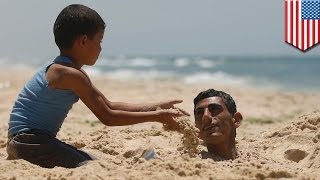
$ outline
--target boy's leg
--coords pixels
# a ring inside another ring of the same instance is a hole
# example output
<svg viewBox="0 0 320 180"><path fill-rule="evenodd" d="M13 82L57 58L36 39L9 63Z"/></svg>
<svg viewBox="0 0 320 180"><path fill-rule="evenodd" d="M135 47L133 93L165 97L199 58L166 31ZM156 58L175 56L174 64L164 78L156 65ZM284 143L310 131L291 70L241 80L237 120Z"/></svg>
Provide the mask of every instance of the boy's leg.
<svg viewBox="0 0 320 180"><path fill-rule="evenodd" d="M52 168L56 166L71 168L77 167L87 161L92 159L88 154L82 151L78 150L72 146L62 142L55 138L49 136L45 134L24 133L20 133L9 140L7 145L8 159L24 159L32 163L43 167Z"/></svg>

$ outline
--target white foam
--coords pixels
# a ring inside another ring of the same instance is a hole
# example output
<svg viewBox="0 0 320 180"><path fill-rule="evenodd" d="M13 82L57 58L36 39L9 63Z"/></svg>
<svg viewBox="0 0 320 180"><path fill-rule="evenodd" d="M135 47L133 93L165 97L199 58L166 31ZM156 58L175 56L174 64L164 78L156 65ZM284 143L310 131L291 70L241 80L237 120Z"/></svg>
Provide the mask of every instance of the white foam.
<svg viewBox="0 0 320 180"><path fill-rule="evenodd" d="M217 65L213 60L203 59L199 59L201 60L197 60L196 63L196 64L202 68L211 68Z"/></svg>
<svg viewBox="0 0 320 180"><path fill-rule="evenodd" d="M90 76L101 76L103 73L99 70L93 67L89 66L86 66L82 69L84 69L86 73Z"/></svg>
<svg viewBox="0 0 320 180"><path fill-rule="evenodd" d="M208 82L212 83L216 82L220 84L237 84L235 85L244 84L249 84L250 80L250 78L248 77L238 77L230 75L220 71L214 73L204 72L193 74L189 76L184 77L183 80L184 82L189 84L194 83L201 83Z"/></svg>
<svg viewBox="0 0 320 180"><path fill-rule="evenodd" d="M183 67L189 65L190 63L190 59L186 58L178 58L174 60L174 62L175 66L179 67Z"/></svg>
<svg viewBox="0 0 320 180"><path fill-rule="evenodd" d="M98 65L103 65L113 67L125 67L123 66L132 67L152 67L157 65L157 61L159 61L155 59L143 58L141 57L129 58L121 56L120 57L108 58L102 58L98 59L97 64Z"/></svg>
<svg viewBox="0 0 320 180"><path fill-rule="evenodd" d="M106 66L115 67L119 67L123 66L126 62L127 60L124 58L99 58L96 63L96 66Z"/></svg>
<svg viewBox="0 0 320 180"><path fill-rule="evenodd" d="M128 60L129 66L138 67L138 66L143 67L151 67L156 65L158 63L153 59L151 59L138 57L137 58L131 59Z"/></svg>
<svg viewBox="0 0 320 180"><path fill-rule="evenodd" d="M161 79L170 77L174 75L174 73L169 71L159 71L154 69L146 70L135 70L122 68L111 72L109 72L103 73L112 78L119 79Z"/></svg>

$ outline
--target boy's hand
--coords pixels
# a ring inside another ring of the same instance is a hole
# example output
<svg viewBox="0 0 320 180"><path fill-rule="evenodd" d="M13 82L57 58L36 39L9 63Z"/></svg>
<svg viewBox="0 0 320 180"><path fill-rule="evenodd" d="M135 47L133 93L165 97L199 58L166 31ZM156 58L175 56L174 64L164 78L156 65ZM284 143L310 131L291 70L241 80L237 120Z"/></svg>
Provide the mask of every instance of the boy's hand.
<svg viewBox="0 0 320 180"><path fill-rule="evenodd" d="M182 100L175 99L173 100L166 101L159 103L159 107L162 109L176 109L178 110L185 115L190 116L190 114L184 110L180 108L173 106L176 104L181 103L184 101Z"/></svg>
<svg viewBox="0 0 320 180"><path fill-rule="evenodd" d="M183 116L185 116L186 115L179 110L177 109L160 109L162 110L157 110L160 114L160 118L161 118L159 122L160 122L171 128L169 129L176 129L176 130L180 129L180 127L178 123L175 119L175 118Z"/></svg>

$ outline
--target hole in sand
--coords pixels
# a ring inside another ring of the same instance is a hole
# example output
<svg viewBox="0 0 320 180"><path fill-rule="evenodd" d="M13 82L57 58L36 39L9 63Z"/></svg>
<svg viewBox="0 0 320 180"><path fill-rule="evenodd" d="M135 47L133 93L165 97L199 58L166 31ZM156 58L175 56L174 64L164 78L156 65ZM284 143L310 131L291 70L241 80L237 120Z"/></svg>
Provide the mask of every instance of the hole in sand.
<svg viewBox="0 0 320 180"><path fill-rule="evenodd" d="M307 155L308 154L304 151L297 149L290 149L284 152L284 158L295 162L298 162L305 158Z"/></svg>

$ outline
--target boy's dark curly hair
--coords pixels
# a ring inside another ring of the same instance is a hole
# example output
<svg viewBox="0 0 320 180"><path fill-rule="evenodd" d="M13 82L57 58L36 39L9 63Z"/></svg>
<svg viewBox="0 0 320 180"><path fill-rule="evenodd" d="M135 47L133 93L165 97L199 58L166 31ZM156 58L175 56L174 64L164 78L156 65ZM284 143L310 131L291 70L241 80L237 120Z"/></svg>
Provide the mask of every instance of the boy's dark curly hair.
<svg viewBox="0 0 320 180"><path fill-rule="evenodd" d="M77 4L73 4L64 8L59 14L54 24L53 30L56 43L60 50L65 49L71 48L75 39L81 35L87 35L91 40L96 33L100 30L105 30L105 23L98 13L94 10L90 8L83 5Z"/></svg>

